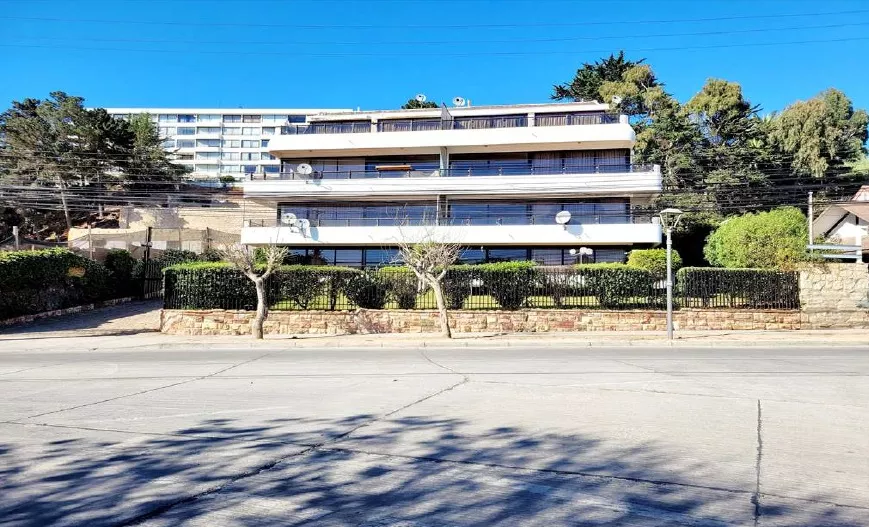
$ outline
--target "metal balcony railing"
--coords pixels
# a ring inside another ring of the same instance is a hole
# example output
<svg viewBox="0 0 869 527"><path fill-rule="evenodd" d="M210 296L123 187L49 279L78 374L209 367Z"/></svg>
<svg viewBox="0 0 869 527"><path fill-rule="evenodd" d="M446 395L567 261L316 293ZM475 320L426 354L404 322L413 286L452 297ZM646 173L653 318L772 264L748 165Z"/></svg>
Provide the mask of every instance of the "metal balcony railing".
<svg viewBox="0 0 869 527"><path fill-rule="evenodd" d="M496 167L457 167L446 170L369 170L315 171L311 174L303 175L292 171L275 173L250 173L250 180L296 180L305 181L355 179L380 179L444 177L524 176L547 175L647 173L655 170L655 165L637 165L625 163L603 163L599 164L559 166L536 166L529 164L508 165Z"/></svg>

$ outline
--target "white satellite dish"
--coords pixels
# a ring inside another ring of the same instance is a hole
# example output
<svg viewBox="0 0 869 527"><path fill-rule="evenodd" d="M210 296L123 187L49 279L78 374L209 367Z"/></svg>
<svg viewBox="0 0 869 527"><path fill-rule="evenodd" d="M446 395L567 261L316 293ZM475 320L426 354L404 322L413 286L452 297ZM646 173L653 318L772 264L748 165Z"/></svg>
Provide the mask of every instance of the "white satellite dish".
<svg viewBox="0 0 869 527"><path fill-rule="evenodd" d="M427 99L426 95L421 93L415 96L415 100L418 102L422 103L426 101Z"/></svg>
<svg viewBox="0 0 869 527"><path fill-rule="evenodd" d="M313 168L310 164L304 163L302 163L296 166L296 172L302 175L308 175L312 174L313 170Z"/></svg>
<svg viewBox="0 0 869 527"><path fill-rule="evenodd" d="M297 216L293 213L282 213L281 216L281 223L284 225L289 225L294 226L297 222Z"/></svg>
<svg viewBox="0 0 869 527"><path fill-rule="evenodd" d="M454 106L464 106L465 104L465 99L457 96L458 97L454 97L453 101Z"/></svg>
<svg viewBox="0 0 869 527"><path fill-rule="evenodd" d="M571 212L563 210L556 214L555 219L556 223L560 225L566 225L570 221L571 217Z"/></svg>
<svg viewBox="0 0 869 527"><path fill-rule="evenodd" d="M623 99L621 96L615 95L617 96L613 96L611 100L612 104L613 104L617 105L621 103Z"/></svg>

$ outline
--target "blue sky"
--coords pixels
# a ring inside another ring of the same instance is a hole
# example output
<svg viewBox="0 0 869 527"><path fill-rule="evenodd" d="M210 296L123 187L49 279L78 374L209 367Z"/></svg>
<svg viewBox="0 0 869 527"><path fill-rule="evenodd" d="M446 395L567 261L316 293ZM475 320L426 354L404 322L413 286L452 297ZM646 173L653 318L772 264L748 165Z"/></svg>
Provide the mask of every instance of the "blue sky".
<svg viewBox="0 0 869 527"><path fill-rule="evenodd" d="M778 1L533 1L265 0L126 0L102 1L0 0L0 107L5 108L13 98L43 97L55 89L85 97L91 106L300 107L395 108L420 91L434 101L449 101L458 94L478 105L547 101L552 84L570 79L579 65L623 48L631 58L645 57L671 92L684 101L696 92L709 76L740 82L748 98L769 112L833 86L845 91L858 107L869 107L869 30L869 4L864 0Z"/></svg>

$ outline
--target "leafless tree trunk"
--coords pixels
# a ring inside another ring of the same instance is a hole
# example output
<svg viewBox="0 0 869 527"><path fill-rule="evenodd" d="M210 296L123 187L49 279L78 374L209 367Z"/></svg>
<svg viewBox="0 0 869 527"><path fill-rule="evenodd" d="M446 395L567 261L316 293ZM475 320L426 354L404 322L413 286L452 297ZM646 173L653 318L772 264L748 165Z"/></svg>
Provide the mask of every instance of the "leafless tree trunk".
<svg viewBox="0 0 869 527"><path fill-rule="evenodd" d="M65 190L65 184L62 177L58 176L57 180L59 185L61 201L67 227L68 231L72 229L72 223Z"/></svg>
<svg viewBox="0 0 869 527"><path fill-rule="evenodd" d="M223 257L235 267L244 273L247 278L252 281L255 287L257 298L257 305L255 317L251 320L251 333L254 339L263 339L263 327L268 314L268 302L266 288L266 280L280 265L287 253L286 249L272 245L264 249L263 254L266 261L258 266L256 260L256 251L251 247L239 244L235 244L220 250Z"/></svg>
<svg viewBox="0 0 869 527"><path fill-rule="evenodd" d="M447 274L449 266L455 263L461 251L461 245L457 240L450 237L448 229L443 226L438 226L436 221L422 221L420 226L409 226L409 221L406 219L400 223L400 237L398 241L399 255L401 262L412 270L418 279L430 287L433 291L436 299L442 335L447 338L452 338L452 334L443 287L443 281Z"/></svg>

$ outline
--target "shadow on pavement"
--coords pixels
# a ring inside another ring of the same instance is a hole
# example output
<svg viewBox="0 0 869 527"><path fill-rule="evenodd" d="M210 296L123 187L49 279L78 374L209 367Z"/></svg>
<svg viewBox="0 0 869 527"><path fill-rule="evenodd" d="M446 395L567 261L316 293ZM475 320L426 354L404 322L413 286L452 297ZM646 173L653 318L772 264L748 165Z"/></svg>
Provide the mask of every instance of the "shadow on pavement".
<svg viewBox="0 0 869 527"><path fill-rule="evenodd" d="M632 449L619 448L591 436L534 434L510 427L474 431L462 420L413 417L378 421L376 432L366 433L374 416L359 415L338 420L278 419L256 426L243 426L230 419L211 419L175 433L151 436L102 433L113 440L99 440L88 430L33 428L57 436L46 443L0 444L0 522L9 525L125 525L140 522L150 525L185 525L194 521L203 525L397 525L428 526L457 525L693 525L767 525L852 527L860 525L867 512L858 508L817 505L832 500L830 496L813 496L811 500L780 500L720 482L695 481L702 468L651 442ZM324 439L317 445L304 444L314 427ZM304 428L307 432L286 431Z"/></svg>
<svg viewBox="0 0 869 527"><path fill-rule="evenodd" d="M128 335L159 331L159 311L162 306L162 300L149 300L133 302L62 316L35 320L31 322L9 326L0 327L0 335L26 335L46 333L64 333L57 336L101 336Z"/></svg>

